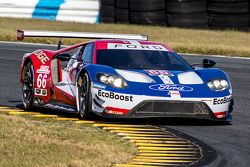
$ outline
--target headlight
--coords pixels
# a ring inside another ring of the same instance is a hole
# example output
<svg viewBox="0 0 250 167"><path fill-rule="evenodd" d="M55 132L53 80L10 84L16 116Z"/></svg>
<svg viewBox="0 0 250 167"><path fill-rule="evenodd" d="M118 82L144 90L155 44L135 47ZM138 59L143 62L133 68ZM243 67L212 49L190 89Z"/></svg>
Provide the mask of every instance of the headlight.
<svg viewBox="0 0 250 167"><path fill-rule="evenodd" d="M227 89L229 86L228 82L226 80L222 79L217 79L215 80L209 81L207 84L208 86L211 90L220 91Z"/></svg>
<svg viewBox="0 0 250 167"><path fill-rule="evenodd" d="M109 74L107 74L99 73L98 75L97 73L97 78L99 82L110 85L117 88L122 88L127 86L126 82L125 82L121 77Z"/></svg>

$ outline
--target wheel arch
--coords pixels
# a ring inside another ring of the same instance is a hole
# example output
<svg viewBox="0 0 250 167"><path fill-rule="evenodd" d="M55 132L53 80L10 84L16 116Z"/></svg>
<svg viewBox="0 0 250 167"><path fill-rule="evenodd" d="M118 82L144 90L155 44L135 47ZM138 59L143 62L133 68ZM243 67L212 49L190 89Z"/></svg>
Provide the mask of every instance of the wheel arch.
<svg viewBox="0 0 250 167"><path fill-rule="evenodd" d="M28 57L23 60L20 74L20 83L23 83L23 74L24 66L28 64L30 62L32 62L33 65L33 62L31 58L29 57Z"/></svg>

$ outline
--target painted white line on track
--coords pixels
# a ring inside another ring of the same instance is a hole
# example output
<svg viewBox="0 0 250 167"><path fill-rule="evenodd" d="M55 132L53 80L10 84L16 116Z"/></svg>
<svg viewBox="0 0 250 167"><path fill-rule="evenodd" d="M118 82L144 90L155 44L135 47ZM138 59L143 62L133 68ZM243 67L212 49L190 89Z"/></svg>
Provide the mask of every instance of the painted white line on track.
<svg viewBox="0 0 250 167"><path fill-rule="evenodd" d="M241 59L250 60L250 58L248 57L231 56L221 55L211 55L199 54L183 53L177 53L185 56L202 56L206 57L204 56L213 57L224 58ZM55 47L58 45L54 44L50 44L36 43L20 42L16 42L4 41L0 41L0 43L11 44L27 45L40 46L54 46L52 47L56 46ZM66 47L70 45L62 45L62 47Z"/></svg>
<svg viewBox="0 0 250 167"><path fill-rule="evenodd" d="M184 53L177 53L184 56L200 56L207 57L205 56L210 57L224 58L237 59L243 59L250 60L250 57L243 57L235 56L231 56L227 55L229 56L223 55L213 55L199 54Z"/></svg>
<svg viewBox="0 0 250 167"><path fill-rule="evenodd" d="M24 45L39 46L44 46L53 47L57 47L57 44L50 44L36 43L22 42L16 42L4 41L0 41L0 45L1 43L6 44L11 44ZM71 45L61 45L62 49L63 48Z"/></svg>

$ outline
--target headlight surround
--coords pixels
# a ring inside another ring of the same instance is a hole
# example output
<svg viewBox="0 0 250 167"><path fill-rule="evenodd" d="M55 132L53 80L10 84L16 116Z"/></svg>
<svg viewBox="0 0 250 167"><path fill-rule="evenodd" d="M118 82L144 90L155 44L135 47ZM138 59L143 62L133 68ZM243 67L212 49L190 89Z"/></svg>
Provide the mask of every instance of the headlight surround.
<svg viewBox="0 0 250 167"><path fill-rule="evenodd" d="M216 80L212 80L207 83L207 86L212 90L218 91L222 91L228 88L229 88L229 83L224 79L214 79Z"/></svg>
<svg viewBox="0 0 250 167"><path fill-rule="evenodd" d="M127 86L127 84L121 77L110 74L100 73L98 74L97 75L97 80L102 83L110 85L117 88L123 88Z"/></svg>

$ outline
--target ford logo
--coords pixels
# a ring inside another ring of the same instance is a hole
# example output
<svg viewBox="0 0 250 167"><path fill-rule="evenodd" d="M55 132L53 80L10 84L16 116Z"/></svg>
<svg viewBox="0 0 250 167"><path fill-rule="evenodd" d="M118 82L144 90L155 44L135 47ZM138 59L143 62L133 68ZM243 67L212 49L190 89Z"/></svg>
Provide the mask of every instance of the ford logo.
<svg viewBox="0 0 250 167"><path fill-rule="evenodd" d="M151 85L149 88L153 90L162 91L177 91L184 92L191 91L194 89L192 88L187 86L176 84L157 84L155 85Z"/></svg>

